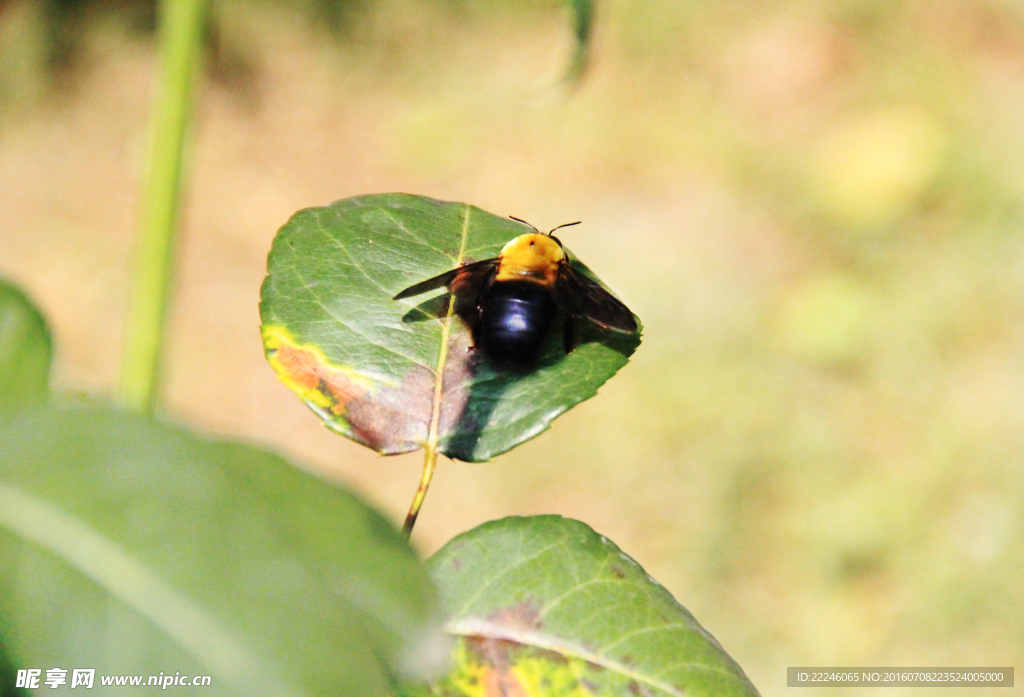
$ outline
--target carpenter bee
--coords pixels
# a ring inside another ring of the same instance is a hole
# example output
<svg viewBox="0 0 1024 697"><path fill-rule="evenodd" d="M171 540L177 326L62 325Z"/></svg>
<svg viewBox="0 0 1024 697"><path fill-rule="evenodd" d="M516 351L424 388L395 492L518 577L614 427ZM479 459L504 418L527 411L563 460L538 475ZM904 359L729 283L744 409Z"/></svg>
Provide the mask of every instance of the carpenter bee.
<svg viewBox="0 0 1024 697"><path fill-rule="evenodd" d="M575 340L574 322L578 318L586 318L603 328L626 333L635 333L637 325L632 313L626 306L593 280L572 267L559 239L551 234L556 230L579 222L561 225L544 234L528 223L510 216L514 220L531 226L536 232L520 235L504 245L497 257L468 263L409 287L396 295L396 301L445 286L456 299L467 301L469 308L467 319L473 333L474 345L495 362L524 368L535 362L555 320L557 309L562 308L565 317L564 346L566 353L573 351Z"/></svg>

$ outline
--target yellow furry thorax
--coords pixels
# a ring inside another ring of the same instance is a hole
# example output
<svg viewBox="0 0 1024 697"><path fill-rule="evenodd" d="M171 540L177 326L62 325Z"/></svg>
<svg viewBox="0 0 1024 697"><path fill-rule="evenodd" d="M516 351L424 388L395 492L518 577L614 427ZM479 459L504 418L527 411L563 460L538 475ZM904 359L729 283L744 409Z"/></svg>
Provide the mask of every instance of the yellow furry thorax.
<svg viewBox="0 0 1024 697"><path fill-rule="evenodd" d="M565 259L565 254L560 244L548 235L531 233L519 236L507 243L502 249L499 255L499 265L495 281L523 280L534 281L547 285L554 283L557 278L559 266Z"/></svg>

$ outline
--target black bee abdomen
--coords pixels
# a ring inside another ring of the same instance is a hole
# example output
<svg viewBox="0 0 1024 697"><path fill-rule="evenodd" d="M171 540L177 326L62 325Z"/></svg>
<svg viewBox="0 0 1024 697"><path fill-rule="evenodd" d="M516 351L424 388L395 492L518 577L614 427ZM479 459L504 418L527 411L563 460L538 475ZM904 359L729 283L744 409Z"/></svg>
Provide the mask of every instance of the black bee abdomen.
<svg viewBox="0 0 1024 697"><path fill-rule="evenodd" d="M536 360L555 316L556 306L550 292L541 285L529 282L501 281L493 283L486 293L481 306L480 321L477 329L478 339L484 352L495 361L526 365Z"/></svg>

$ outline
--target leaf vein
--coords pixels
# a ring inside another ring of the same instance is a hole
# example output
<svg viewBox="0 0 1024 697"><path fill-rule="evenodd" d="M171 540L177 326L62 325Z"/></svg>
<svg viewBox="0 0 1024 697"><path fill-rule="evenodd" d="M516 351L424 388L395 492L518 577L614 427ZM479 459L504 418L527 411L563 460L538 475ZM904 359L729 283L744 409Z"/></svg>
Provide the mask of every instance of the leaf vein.
<svg viewBox="0 0 1024 697"><path fill-rule="evenodd" d="M649 627L639 628L619 637L613 642L600 648L599 652L605 653L614 647L638 635L653 632L673 629L681 627L686 628L690 628L690 624L679 622Z"/></svg>
<svg viewBox="0 0 1024 697"><path fill-rule="evenodd" d="M562 542L557 542L539 550L530 556L524 557L505 567L497 573L493 575L479 587L476 593L464 603L463 607L454 616L463 615L491 584L506 574L518 567L541 556L552 549L561 546Z"/></svg>
<svg viewBox="0 0 1024 697"><path fill-rule="evenodd" d="M560 595L550 601L541 609L540 614L543 618L554 607L567 598L588 586L598 583L626 583L623 579L601 578L597 578L604 570L608 565L610 560L607 556L602 562L601 567L597 569L591 579L577 584Z"/></svg>

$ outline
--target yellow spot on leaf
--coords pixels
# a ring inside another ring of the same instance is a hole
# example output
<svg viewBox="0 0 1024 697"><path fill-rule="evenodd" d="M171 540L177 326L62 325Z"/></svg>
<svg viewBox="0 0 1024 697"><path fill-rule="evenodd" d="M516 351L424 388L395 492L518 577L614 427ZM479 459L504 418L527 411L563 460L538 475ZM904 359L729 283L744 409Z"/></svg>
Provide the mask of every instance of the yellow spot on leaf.
<svg viewBox="0 0 1024 697"><path fill-rule="evenodd" d="M621 694L621 684L608 683L609 674L577 657L559 655L554 652L510 641L494 640L478 637L461 637L453 654L453 667L436 687L435 693L466 697L593 697L597 694ZM591 691L594 686L599 687L598 692Z"/></svg>
<svg viewBox="0 0 1024 697"><path fill-rule="evenodd" d="M321 350L313 345L299 345L289 331L281 326L265 325L262 329L263 340L268 360L282 381L305 401L340 416L345 412L346 405L349 401L362 395L370 389L371 381L352 369L331 365Z"/></svg>

